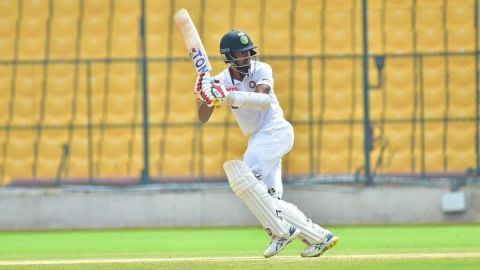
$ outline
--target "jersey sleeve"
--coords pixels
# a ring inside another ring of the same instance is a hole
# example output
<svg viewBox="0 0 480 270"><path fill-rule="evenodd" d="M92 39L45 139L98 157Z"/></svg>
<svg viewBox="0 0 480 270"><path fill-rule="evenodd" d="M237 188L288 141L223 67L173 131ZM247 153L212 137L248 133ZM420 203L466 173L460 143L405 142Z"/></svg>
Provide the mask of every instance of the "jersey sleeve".
<svg viewBox="0 0 480 270"><path fill-rule="evenodd" d="M273 83L274 83L271 66L265 63L262 63L262 64L259 68L257 76L258 76L259 80L257 81L257 85L261 85L261 84L270 86L270 88L273 88Z"/></svg>

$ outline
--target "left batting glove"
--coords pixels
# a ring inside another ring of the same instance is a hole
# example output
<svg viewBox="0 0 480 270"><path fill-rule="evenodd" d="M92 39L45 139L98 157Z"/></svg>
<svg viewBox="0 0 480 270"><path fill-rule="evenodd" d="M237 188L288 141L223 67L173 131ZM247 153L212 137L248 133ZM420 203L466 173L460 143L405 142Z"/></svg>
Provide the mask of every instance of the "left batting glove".
<svg viewBox="0 0 480 270"><path fill-rule="evenodd" d="M208 85L211 85L213 78L210 77L209 73L199 73L196 79L194 89L194 93L196 96L198 100L203 100L203 99L200 93L202 89Z"/></svg>
<svg viewBox="0 0 480 270"><path fill-rule="evenodd" d="M203 84L200 93L204 102L208 107L212 107L215 106L216 108L220 108L223 103L224 102L227 95L227 92L225 87L222 83L212 82L214 83L207 84Z"/></svg>

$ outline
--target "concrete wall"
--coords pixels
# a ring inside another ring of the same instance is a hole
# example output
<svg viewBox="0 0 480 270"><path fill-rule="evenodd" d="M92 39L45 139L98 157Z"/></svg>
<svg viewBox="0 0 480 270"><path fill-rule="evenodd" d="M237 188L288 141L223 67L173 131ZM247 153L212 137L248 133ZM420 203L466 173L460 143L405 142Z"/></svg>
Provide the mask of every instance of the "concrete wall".
<svg viewBox="0 0 480 270"><path fill-rule="evenodd" d="M238 226L258 224L254 217L225 184L214 188L202 188L195 190L166 190L162 188L155 189L105 190L100 191L61 189L30 189L0 190L0 229L6 230L25 229L92 228L155 227L192 226ZM466 212L445 214L441 211L441 196L449 191L448 187L432 187L378 186L369 188L319 185L314 186L286 187L284 199L296 204L312 219L321 224L411 224L457 222L480 222L480 188L464 188L467 198Z"/></svg>

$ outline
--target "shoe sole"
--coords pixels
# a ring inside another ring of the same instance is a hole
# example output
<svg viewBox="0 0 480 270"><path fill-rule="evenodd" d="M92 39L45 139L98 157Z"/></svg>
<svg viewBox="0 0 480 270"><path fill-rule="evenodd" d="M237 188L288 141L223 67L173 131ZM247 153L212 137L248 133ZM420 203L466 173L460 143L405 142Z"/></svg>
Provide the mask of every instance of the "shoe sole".
<svg viewBox="0 0 480 270"><path fill-rule="evenodd" d="M300 234L300 230L296 229L296 231L290 236L290 240L282 247L284 248L282 248L275 253L267 255L264 254L265 259L266 258L269 258L279 253L291 242Z"/></svg>
<svg viewBox="0 0 480 270"><path fill-rule="evenodd" d="M330 241L325 244L327 244L326 248L321 251L317 254L310 256L304 256L302 253L301 256L304 257L318 257L328 250L332 248L338 243L339 239L337 236L334 236Z"/></svg>

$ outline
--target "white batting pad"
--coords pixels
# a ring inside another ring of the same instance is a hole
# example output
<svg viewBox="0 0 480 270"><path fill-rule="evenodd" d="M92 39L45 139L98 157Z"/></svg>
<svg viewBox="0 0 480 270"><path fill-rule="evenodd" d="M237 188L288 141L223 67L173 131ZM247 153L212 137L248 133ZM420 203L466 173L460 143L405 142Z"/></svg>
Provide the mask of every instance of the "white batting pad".
<svg viewBox="0 0 480 270"><path fill-rule="evenodd" d="M253 109L256 109L264 111L270 109L271 100L270 95L266 94L254 92L233 91L229 92L226 98L228 103L233 106L237 107Z"/></svg>
<svg viewBox="0 0 480 270"><path fill-rule="evenodd" d="M301 232L298 236L308 245L320 243L324 240L329 231L312 222L311 220L306 217L304 213L299 210L296 206L288 202L281 200L276 200L277 206L282 212L285 219L291 224L297 227Z"/></svg>
<svg viewBox="0 0 480 270"><path fill-rule="evenodd" d="M289 225L282 217L281 213L279 213L275 203L276 199L270 196L265 185L261 181L257 180L247 165L243 161L237 160L230 160L223 164L230 186L234 193L241 199L260 222L264 228L269 228L275 236L286 237L289 235L288 229Z"/></svg>

